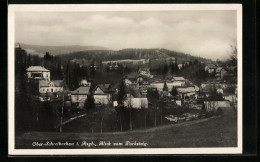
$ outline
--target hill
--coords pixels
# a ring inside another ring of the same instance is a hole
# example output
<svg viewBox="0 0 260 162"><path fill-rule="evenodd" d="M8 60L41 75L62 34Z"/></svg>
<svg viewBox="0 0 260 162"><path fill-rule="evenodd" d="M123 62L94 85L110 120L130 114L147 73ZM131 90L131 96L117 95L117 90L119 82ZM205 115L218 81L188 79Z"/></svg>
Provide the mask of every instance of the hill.
<svg viewBox="0 0 260 162"><path fill-rule="evenodd" d="M78 45L66 46L51 46L33 45L29 44L19 43L22 48L26 50L28 54L38 55L42 57L43 57L46 52L48 52L52 54L53 55L58 55L71 53L79 51L97 50L109 50L108 48L100 46L82 46ZM17 42L16 45L18 44Z"/></svg>
<svg viewBox="0 0 260 162"><path fill-rule="evenodd" d="M171 148L190 147L188 148L197 147L237 147L237 117L235 113L231 113L219 117L209 118L204 119L185 122L177 124L170 125L166 125L145 129L136 130L123 132L107 132L100 134L101 133L78 133L66 132L62 133L48 132L29 132L18 135L16 135L16 148L40 148L38 147L32 147L32 141L44 142L49 141L55 142L60 141L78 142L80 143L84 141L90 142L93 141L97 144L101 141L120 142L125 143L125 141L138 142L143 142L148 143L148 147L155 148L159 148L166 147ZM78 127L74 127L74 129L80 129L84 132L84 126L82 126L80 121L74 121L78 123ZM74 148L88 148L90 147L84 146L77 146ZM124 148L127 148L127 146L120 146ZM58 147L50 147L53 148L60 148Z"/></svg>
<svg viewBox="0 0 260 162"><path fill-rule="evenodd" d="M168 60L171 59L175 60L175 58L178 59L178 63L184 63L182 62L192 61L196 59L203 62L207 62L210 60L203 58L189 55L184 53L171 50L163 49L136 49L133 48L129 49L124 49L116 51L108 50L95 50L89 51L91 50L85 51L74 52L67 54L59 55L64 61L76 59L76 60L80 60L84 59L90 61L97 61L95 62L103 61L107 61L124 60L129 59L134 60L147 59L152 60L156 60L160 62L163 62Z"/></svg>

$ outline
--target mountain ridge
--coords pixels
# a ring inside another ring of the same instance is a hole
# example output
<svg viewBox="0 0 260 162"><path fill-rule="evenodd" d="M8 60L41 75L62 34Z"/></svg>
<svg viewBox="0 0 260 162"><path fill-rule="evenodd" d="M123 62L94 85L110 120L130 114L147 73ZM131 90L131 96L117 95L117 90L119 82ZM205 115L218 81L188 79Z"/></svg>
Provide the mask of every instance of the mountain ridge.
<svg viewBox="0 0 260 162"><path fill-rule="evenodd" d="M65 46L67 45L57 46L53 46L47 45L49 46L41 45L35 45L23 43L18 43L19 42L15 43L16 48L18 46L19 46L27 51L27 53L34 55L38 55L42 57L43 57L46 52L48 52L53 55L57 56L58 55L67 54L75 52L83 51L100 50L110 50L109 48L101 46L89 46L75 45L71 45Z"/></svg>

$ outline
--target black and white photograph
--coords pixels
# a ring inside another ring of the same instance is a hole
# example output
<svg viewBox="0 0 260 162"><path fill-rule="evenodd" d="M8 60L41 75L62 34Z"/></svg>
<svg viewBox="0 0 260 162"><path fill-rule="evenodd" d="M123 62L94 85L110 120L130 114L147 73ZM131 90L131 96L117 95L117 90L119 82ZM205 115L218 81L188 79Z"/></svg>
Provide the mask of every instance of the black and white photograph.
<svg viewBox="0 0 260 162"><path fill-rule="evenodd" d="M133 4L120 4L93 5L9 5L8 22L8 122L9 155L47 155L140 154L242 154L242 6L237 4Z"/></svg>

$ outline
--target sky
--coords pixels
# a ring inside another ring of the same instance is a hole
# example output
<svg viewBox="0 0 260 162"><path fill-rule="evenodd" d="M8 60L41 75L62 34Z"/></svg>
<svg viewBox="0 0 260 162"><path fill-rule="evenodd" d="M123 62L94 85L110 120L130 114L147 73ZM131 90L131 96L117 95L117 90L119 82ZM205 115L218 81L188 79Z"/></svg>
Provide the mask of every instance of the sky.
<svg viewBox="0 0 260 162"><path fill-rule="evenodd" d="M57 46L70 45L103 46L113 50L118 50L126 48L164 48L190 54L196 56L213 59L227 59L231 52L230 46L236 39L236 34L237 30L236 23L236 11L227 10L225 11L120 11L98 12L17 12L15 16L15 42L37 45L50 45Z"/></svg>

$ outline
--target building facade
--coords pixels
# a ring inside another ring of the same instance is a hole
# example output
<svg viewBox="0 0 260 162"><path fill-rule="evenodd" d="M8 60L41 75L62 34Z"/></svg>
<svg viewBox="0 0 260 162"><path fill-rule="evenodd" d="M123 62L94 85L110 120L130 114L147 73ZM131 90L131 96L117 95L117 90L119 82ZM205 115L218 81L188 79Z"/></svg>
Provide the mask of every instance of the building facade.
<svg viewBox="0 0 260 162"><path fill-rule="evenodd" d="M49 81L50 79L50 71L47 69L41 66L30 66L30 67L26 69L27 80L28 79L42 80L46 80Z"/></svg>

